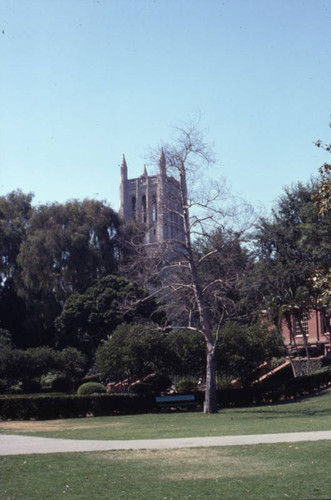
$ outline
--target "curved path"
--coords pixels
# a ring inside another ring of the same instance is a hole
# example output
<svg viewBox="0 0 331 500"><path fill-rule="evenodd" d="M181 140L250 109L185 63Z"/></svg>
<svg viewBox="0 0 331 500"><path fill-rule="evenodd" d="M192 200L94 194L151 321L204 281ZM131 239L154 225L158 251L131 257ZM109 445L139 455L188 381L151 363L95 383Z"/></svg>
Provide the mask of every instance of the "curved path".
<svg viewBox="0 0 331 500"><path fill-rule="evenodd" d="M0 455L41 454L51 453L74 452L103 451L118 450L157 449L194 448L197 447L247 445L256 444L308 441L331 440L331 431L315 431L313 432L302 432L270 434L228 436L212 437L201 437L143 440L111 440L107 441L87 440L72 440L14 435L0 435Z"/></svg>

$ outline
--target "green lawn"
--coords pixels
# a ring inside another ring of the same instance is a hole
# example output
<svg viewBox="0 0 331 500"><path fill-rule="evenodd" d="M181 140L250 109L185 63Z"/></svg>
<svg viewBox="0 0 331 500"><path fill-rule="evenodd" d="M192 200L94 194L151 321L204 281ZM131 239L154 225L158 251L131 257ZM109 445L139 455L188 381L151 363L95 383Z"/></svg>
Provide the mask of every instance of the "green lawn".
<svg viewBox="0 0 331 500"><path fill-rule="evenodd" d="M0 500L70 499L127 500L219 500L277 500L281 499L302 500L331 500L331 441L311 442L169 450L148 450L24 455L0 457ZM216 415L205 415L201 413L176 413L34 422L4 422L0 424L1 432L83 439L131 439L160 437L193 436L282 432L298 430L325 430L331 428L331 389L318 396L291 403L260 407L225 410Z"/></svg>
<svg viewBox="0 0 331 500"><path fill-rule="evenodd" d="M318 396L304 399L297 402L247 408L225 409L214 415L207 415L197 412L160 413L136 415L48 421L16 422L0 422L0 432L8 434L19 434L74 439L135 439L228 435L325 430L331 430L331 389Z"/></svg>
<svg viewBox="0 0 331 500"><path fill-rule="evenodd" d="M185 499L198 500L236 500L325 499L331 499L331 441L321 442L244 446L220 448L185 449L178 450L77 453L0 457L1 486L0 495L1 500L71 499L152 500L180 500Z"/></svg>

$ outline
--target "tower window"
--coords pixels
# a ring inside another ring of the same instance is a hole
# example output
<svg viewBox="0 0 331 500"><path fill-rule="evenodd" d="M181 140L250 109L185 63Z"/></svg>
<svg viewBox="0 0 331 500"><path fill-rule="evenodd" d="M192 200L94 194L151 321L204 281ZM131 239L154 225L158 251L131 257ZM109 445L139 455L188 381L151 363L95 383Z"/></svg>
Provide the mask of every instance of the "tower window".
<svg viewBox="0 0 331 500"><path fill-rule="evenodd" d="M136 215L136 197L134 196L133 195L131 200L132 206L132 218L135 219Z"/></svg>
<svg viewBox="0 0 331 500"><path fill-rule="evenodd" d="M145 224L147 219L146 214L146 197L144 194L142 197L142 219Z"/></svg>
<svg viewBox="0 0 331 500"><path fill-rule="evenodd" d="M152 218L153 222L156 222L157 220L157 208L156 199L156 195L153 195L152 202Z"/></svg>

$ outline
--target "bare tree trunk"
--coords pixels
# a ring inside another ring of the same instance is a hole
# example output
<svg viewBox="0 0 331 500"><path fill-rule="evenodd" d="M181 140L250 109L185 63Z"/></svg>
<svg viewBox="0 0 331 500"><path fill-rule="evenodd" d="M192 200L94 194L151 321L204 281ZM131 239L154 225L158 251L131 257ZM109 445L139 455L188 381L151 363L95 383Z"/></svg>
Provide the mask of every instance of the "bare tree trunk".
<svg viewBox="0 0 331 500"><path fill-rule="evenodd" d="M204 413L217 413L217 403L216 380L216 347L215 343L211 344L208 341L207 345L206 354L207 361L206 366L206 388L204 408Z"/></svg>
<svg viewBox="0 0 331 500"><path fill-rule="evenodd" d="M217 413L216 380L215 358L216 354L216 344L214 340L211 325L208 306L205 302L197 268L192 249L190 225L187 196L186 172L184 164L180 170L179 180L181 186L181 190L183 213L183 221L185 237L186 255L190 269L193 288L198 310L203 335L205 339L206 345L207 360L206 365L206 386L204 410L205 413Z"/></svg>
<svg viewBox="0 0 331 500"><path fill-rule="evenodd" d="M191 254L190 264L193 286L196 300L199 312L200 322L202 327L202 331L206 344L206 354L207 358L206 367L206 386L204 412L207 413L217 413L216 380L216 346L217 344L213 337L208 307L205 303L193 257Z"/></svg>

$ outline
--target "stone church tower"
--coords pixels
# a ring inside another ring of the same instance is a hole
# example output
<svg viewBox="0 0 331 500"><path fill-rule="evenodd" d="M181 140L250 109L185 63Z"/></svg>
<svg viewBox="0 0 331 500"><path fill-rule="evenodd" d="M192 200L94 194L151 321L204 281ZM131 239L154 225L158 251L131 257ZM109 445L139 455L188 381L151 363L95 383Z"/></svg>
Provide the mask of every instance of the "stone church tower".
<svg viewBox="0 0 331 500"><path fill-rule="evenodd" d="M181 207L181 195L179 182L173 177L167 176L166 165L166 159L163 150L161 152L158 167L158 174L149 176L145 166L141 176L133 179L128 179L128 170L126 160L124 154L121 166L120 199L119 215L127 222L135 220L143 224L146 228L145 242L149 244L160 243L169 240L180 241L184 241L183 221L181 216L182 212Z"/></svg>

